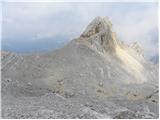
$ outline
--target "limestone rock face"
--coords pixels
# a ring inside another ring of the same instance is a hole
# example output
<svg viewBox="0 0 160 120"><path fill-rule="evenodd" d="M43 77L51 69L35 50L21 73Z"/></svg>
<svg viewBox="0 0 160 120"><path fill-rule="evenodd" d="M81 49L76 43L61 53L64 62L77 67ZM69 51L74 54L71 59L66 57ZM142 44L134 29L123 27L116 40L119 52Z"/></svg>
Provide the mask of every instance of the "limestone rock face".
<svg viewBox="0 0 160 120"><path fill-rule="evenodd" d="M88 42L92 42L90 43L97 48L99 50L104 51L102 50L109 51L114 51L118 41L116 39L116 34L112 32L112 25L110 21L109 21L107 17L104 18L100 17L96 17L88 26L84 32L82 33L81 37L85 39L87 39Z"/></svg>
<svg viewBox="0 0 160 120"><path fill-rule="evenodd" d="M60 49L46 53L20 54L6 52L2 53L2 82L2 117L5 118L117 118L158 118L158 75L158 66L153 64L146 60L141 56L142 52L140 47L135 42L132 46L127 45L118 39L118 35L112 31L112 25L107 17L97 17L90 23L86 29L78 38L73 40Z"/></svg>
<svg viewBox="0 0 160 120"><path fill-rule="evenodd" d="M83 32L81 36L84 37L89 37L98 33L103 32L111 31L112 24L111 23L108 19L109 18L104 17L106 18L99 17L96 17L87 27L85 31Z"/></svg>
<svg viewBox="0 0 160 120"><path fill-rule="evenodd" d="M129 46L124 43L123 42L118 40L118 39L116 34L117 33L112 31L112 24L108 17L96 17L87 27L83 33L81 34L80 39L85 40L91 43L91 45L95 46L98 50L102 49L108 52L111 51L115 51L116 53L116 47L127 48L129 48ZM132 48L134 50L140 55L143 55L143 51L142 49L137 42L133 42L135 43L131 44L130 49Z"/></svg>
<svg viewBox="0 0 160 120"><path fill-rule="evenodd" d="M102 56L107 56L109 55L114 56L116 57L112 59L117 59L121 61L123 64L127 72L129 72L139 81L129 81L132 82L142 83L146 81L147 81L147 79L144 75L143 77L144 66L142 65L145 61L143 58L143 52L137 42L133 43L130 47L124 43L118 40L116 33L112 31L112 24L107 17L96 17L87 27L85 31L82 34L79 39L87 43L85 44L87 45L94 50L102 54Z"/></svg>

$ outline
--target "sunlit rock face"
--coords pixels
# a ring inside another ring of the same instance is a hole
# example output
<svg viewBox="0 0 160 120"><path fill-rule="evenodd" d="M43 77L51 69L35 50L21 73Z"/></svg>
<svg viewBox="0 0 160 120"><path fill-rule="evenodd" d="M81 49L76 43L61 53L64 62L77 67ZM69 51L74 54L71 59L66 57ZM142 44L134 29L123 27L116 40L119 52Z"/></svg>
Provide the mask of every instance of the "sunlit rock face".
<svg viewBox="0 0 160 120"><path fill-rule="evenodd" d="M127 71L135 77L138 79L133 81L132 80L129 82L134 83L143 83L147 81L146 75L144 71L146 71L144 65L142 64L146 62L144 59L143 55L143 51L141 47L139 46L137 42L134 43L130 45L131 46L125 44L118 40L116 33L112 31L112 24L107 17L101 18L103 17L96 17L87 27L80 37L81 40L82 38L82 41L87 41L93 49L100 53L102 53L104 56L108 54L115 55L117 59L119 59L125 67Z"/></svg>
<svg viewBox="0 0 160 120"><path fill-rule="evenodd" d="M2 69L1 67L2 75L2 117L5 118L158 118L158 66L151 63L143 58L143 50L139 47L138 43L133 43L132 45L128 45L119 40L117 35L112 29L112 24L108 17L96 17L87 27L85 31L77 38L73 40L62 48L57 50L46 53L26 54L19 54L7 52L2 52Z"/></svg>
<svg viewBox="0 0 160 120"><path fill-rule="evenodd" d="M87 26L86 30L82 33L81 37L85 39L89 42L99 50L101 49L103 52L103 50L110 51L114 51L116 46L117 46L118 42L117 44L118 41L116 40L116 36L111 30L112 25L110 21L106 18L96 17L98 18L96 18Z"/></svg>

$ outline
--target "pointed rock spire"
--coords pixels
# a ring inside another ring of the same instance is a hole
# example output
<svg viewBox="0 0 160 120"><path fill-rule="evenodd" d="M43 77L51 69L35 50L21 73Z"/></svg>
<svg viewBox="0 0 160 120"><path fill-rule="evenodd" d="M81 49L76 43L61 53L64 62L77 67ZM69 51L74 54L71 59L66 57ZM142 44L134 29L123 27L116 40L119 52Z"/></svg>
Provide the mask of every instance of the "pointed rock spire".
<svg viewBox="0 0 160 120"><path fill-rule="evenodd" d="M112 25L108 18L109 17L103 17L105 18L100 17L96 17L87 27L85 31L82 33L80 37L84 38L88 41L95 47L99 50L104 51L104 50L107 51L114 51L116 46L118 43L117 39L116 38L116 33L112 32Z"/></svg>
<svg viewBox="0 0 160 120"><path fill-rule="evenodd" d="M96 17L87 27L85 31L82 33L81 37L89 37L98 33L106 31L111 31L112 24L111 23L106 16L105 18L100 17Z"/></svg>

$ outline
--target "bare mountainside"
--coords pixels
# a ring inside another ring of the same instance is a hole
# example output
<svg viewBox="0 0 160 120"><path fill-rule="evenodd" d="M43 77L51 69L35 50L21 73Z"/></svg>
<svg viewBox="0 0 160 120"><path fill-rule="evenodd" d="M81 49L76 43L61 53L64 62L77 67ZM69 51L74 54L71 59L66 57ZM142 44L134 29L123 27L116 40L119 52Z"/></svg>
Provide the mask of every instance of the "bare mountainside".
<svg viewBox="0 0 160 120"><path fill-rule="evenodd" d="M158 66L146 61L143 56L143 51L136 42L129 46L118 40L116 33L112 32L112 25L108 18L97 17L92 21L81 35L62 48L52 52L37 54L19 54L7 52L2 52L2 118L158 118Z"/></svg>

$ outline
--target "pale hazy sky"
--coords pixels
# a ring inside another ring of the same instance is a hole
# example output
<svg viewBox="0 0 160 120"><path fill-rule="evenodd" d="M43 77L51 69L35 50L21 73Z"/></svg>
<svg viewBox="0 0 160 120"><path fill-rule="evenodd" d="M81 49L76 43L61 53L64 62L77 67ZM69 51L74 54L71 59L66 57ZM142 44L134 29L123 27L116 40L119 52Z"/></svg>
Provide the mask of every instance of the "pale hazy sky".
<svg viewBox="0 0 160 120"><path fill-rule="evenodd" d="M11 50L19 52L26 52L32 50L38 50L42 47L46 50L53 47L51 46L56 46L56 44L60 44L78 37L83 31L88 24L97 16L108 16L112 22L114 31L117 32L118 38L123 41L125 41L129 44L135 41L138 41L144 50L147 57L148 56L153 56L158 54L158 3L154 2L145 3L145 2L134 3L132 2L128 3L124 2L104 3L98 3L94 2L90 3L69 3L33 2L24 2L26 3L18 2L2 2L2 16L3 20L2 25L2 47L6 50Z"/></svg>

